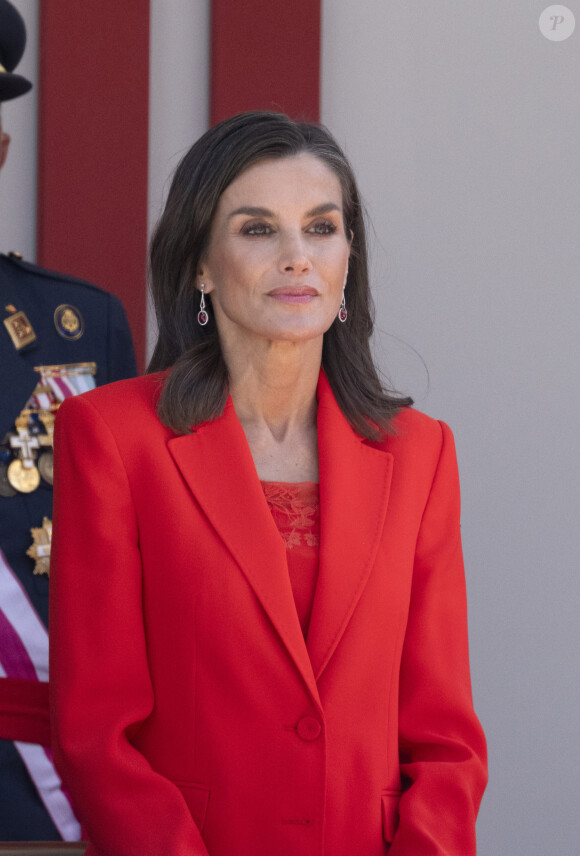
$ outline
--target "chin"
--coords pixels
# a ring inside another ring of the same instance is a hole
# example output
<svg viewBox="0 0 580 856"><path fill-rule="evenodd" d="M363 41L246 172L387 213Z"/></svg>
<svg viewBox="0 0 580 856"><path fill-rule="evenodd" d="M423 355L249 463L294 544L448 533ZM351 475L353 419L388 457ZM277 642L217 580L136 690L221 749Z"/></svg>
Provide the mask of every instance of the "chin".
<svg viewBox="0 0 580 856"><path fill-rule="evenodd" d="M321 339L328 328L317 325L295 324L297 325L290 325L270 331L269 338L273 341L283 341L300 343L318 339Z"/></svg>

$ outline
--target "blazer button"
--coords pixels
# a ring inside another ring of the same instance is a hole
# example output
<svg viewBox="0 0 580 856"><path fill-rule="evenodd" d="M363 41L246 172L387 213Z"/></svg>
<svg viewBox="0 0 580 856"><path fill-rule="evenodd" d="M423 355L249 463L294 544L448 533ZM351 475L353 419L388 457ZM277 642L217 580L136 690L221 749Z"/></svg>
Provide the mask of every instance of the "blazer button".
<svg viewBox="0 0 580 856"><path fill-rule="evenodd" d="M298 735L303 741L314 741L320 736L321 730L321 724L313 717L306 716L299 720L296 728Z"/></svg>

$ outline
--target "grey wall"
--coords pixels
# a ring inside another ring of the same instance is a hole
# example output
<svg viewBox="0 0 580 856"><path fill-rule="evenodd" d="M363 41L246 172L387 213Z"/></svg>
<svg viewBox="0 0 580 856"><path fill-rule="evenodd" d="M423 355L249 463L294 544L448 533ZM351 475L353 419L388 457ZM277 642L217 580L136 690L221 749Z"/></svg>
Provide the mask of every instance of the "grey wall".
<svg viewBox="0 0 580 856"><path fill-rule="evenodd" d="M357 169L376 232L374 262L380 360L399 387L415 396L419 408L450 423L456 436L463 491L463 534L467 568L474 696L488 738L491 778L479 821L479 854L580 854L580 756L578 730L580 699L579 447L580 227L580 1L569 2L578 22L575 33L563 42L544 39L537 22L547 3L525 0L473 2L450 0L428 3L405 0L325 0L323 7L323 119L344 144Z"/></svg>
<svg viewBox="0 0 580 856"><path fill-rule="evenodd" d="M210 0L150 0L150 70L148 212L149 230L150 234L163 209L170 182L170 177L181 158L193 143L208 127L209 113ZM147 355L151 355L157 336L157 327L152 304L148 308Z"/></svg>

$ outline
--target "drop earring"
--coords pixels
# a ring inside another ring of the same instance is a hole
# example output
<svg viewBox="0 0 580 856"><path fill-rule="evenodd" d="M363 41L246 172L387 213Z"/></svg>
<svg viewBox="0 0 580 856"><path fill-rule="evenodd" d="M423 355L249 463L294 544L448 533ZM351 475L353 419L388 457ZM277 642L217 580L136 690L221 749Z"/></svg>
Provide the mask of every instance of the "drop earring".
<svg viewBox="0 0 580 856"><path fill-rule="evenodd" d="M338 318L340 322L344 323L347 319L347 315L348 315L346 307L345 298L345 291L343 287L342 299L339 310L338 314Z"/></svg>
<svg viewBox="0 0 580 856"><path fill-rule="evenodd" d="M200 309L197 316L197 319L200 326L204 326L208 323L209 317L207 310L206 312L205 295L204 297L205 284L201 282L200 286L201 294L200 305Z"/></svg>

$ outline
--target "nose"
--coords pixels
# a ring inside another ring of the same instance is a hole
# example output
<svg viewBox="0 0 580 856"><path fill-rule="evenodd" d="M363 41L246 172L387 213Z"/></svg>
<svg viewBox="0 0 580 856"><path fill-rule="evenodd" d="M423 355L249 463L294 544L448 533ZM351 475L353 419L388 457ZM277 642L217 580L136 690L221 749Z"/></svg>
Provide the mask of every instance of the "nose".
<svg viewBox="0 0 580 856"><path fill-rule="evenodd" d="M302 233L300 232L284 236L281 244L280 253L280 269L285 272L301 274L312 269L312 265Z"/></svg>

